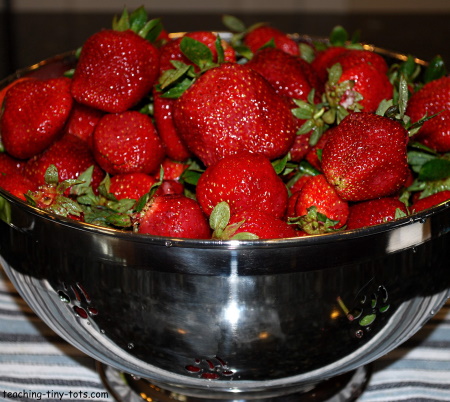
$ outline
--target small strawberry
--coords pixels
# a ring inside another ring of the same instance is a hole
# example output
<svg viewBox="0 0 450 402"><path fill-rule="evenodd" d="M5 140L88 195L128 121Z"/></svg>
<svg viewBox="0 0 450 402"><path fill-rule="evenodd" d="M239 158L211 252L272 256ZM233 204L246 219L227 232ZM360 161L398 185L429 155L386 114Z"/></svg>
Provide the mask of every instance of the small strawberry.
<svg viewBox="0 0 450 402"><path fill-rule="evenodd" d="M325 90L330 104L342 106L345 110L350 111L357 109L361 109L366 112L375 112L381 101L391 99L393 95L393 87L386 73L382 72L369 63L360 63L352 64L346 63L344 66L338 62L339 67L339 77L330 77L330 81L326 83ZM344 88L340 94L338 87ZM329 71L334 71L332 67Z"/></svg>
<svg viewBox="0 0 450 402"><path fill-rule="evenodd" d="M104 176L104 173L96 163L90 150L86 142L77 137L70 135L66 135L55 142L47 149L42 153L31 158L27 161L24 167L24 175L30 180L37 185L45 185L45 175L48 168L52 165L56 167L58 171L58 181L65 181L71 179L77 179L80 174L92 166L94 167L92 179L92 186L96 189Z"/></svg>
<svg viewBox="0 0 450 402"><path fill-rule="evenodd" d="M322 169L329 183L333 185L340 197L350 201L359 201L391 195L402 188L409 174L409 168L407 162L407 145L409 138L408 131L398 122L386 117L370 113L361 112L350 114L342 120L328 139L323 149L322 156Z"/></svg>
<svg viewBox="0 0 450 402"><path fill-rule="evenodd" d="M166 155L177 161L186 161L192 154L180 136L173 122L173 105L176 99L166 98L162 97L160 92L156 90L153 91L154 101L153 105L154 109L154 121L159 135L164 145Z"/></svg>
<svg viewBox="0 0 450 402"><path fill-rule="evenodd" d="M261 154L270 159L275 159L287 153L295 140L295 121L287 102L277 94L270 84L258 73L246 66L234 63L224 63L205 72L175 102L173 111L175 126L189 149L207 166L213 165L222 158L245 150Z"/></svg>
<svg viewBox="0 0 450 402"><path fill-rule="evenodd" d="M289 99L301 99L306 100L312 89L318 87L318 79L310 64L300 57L291 55L277 48L263 48L256 53L251 60L245 64L259 73L270 82L278 94L285 96Z"/></svg>
<svg viewBox="0 0 450 402"><path fill-rule="evenodd" d="M416 213L432 207L440 204L450 200L450 190L444 190L439 192L438 192L423 198L420 198L413 203L410 208L411 213Z"/></svg>
<svg viewBox="0 0 450 402"><path fill-rule="evenodd" d="M6 94L4 101L4 110L0 122L2 142L7 152L12 156L19 159L27 159L43 151L59 136L72 108L73 100L70 91L70 79L63 77L44 80L30 79L15 84Z"/></svg>
<svg viewBox="0 0 450 402"><path fill-rule="evenodd" d="M164 180L179 180L183 174L185 170L189 168L188 164L172 160L166 157L162 162L161 166L163 170L163 176ZM156 174L156 179L160 179L160 173Z"/></svg>
<svg viewBox="0 0 450 402"><path fill-rule="evenodd" d="M310 178L303 186L301 190L293 195L295 202L289 202L290 208L288 217L291 222L298 224L300 228L310 234L317 234L344 227L348 218L349 208L348 203L339 196L333 187L327 181L323 173Z"/></svg>
<svg viewBox="0 0 450 402"><path fill-rule="evenodd" d="M323 149L328 139L336 128L338 126L334 126L327 129L321 136L317 143L309 150L305 156L305 160L311 164L317 170L321 171L321 157Z"/></svg>
<svg viewBox="0 0 450 402"><path fill-rule="evenodd" d="M196 201L183 195L177 194L172 194L168 195L158 195L151 198L142 211L136 215L136 232L159 236L186 238L207 239L211 237L211 232L208 221L202 210Z"/></svg>
<svg viewBox="0 0 450 402"><path fill-rule="evenodd" d="M450 151L450 75L427 83L420 89L412 95L408 102L406 113L411 119L411 122L415 123L424 117L428 117L436 114L438 115L424 123L418 132L411 139L422 143L430 148L439 152L446 152Z"/></svg>
<svg viewBox="0 0 450 402"><path fill-rule="evenodd" d="M310 63L323 87L328 78L328 70L333 64L334 59L339 55L347 51L347 48L343 46L331 46L316 52L314 60Z"/></svg>
<svg viewBox="0 0 450 402"><path fill-rule="evenodd" d="M230 214L229 205L225 202L221 202L216 207L210 217L210 224L214 231L211 238L224 240L233 239L249 240L254 239L272 239L296 237L297 233L293 227L284 221L275 217L271 214L255 209L243 210L233 215Z"/></svg>
<svg viewBox="0 0 450 402"><path fill-rule="evenodd" d="M27 178L22 174L16 171L17 172L4 173L0 173L0 188L4 189L13 195L25 201L26 199L25 195L30 191L35 191L37 187L32 181Z"/></svg>
<svg viewBox="0 0 450 402"><path fill-rule="evenodd" d="M217 63L218 55L216 46L216 42L218 38L217 34L209 31L195 31L186 33L181 37L177 38L166 43L160 50L160 74L164 73L164 72L174 68L173 62L176 61L189 65L196 66L183 51L183 47L182 43L183 37L187 37L206 45L212 53L212 60ZM221 40L220 42L222 46L224 54L224 60L230 62L236 62L236 54L233 48L225 41Z"/></svg>
<svg viewBox="0 0 450 402"><path fill-rule="evenodd" d="M347 222L347 229L355 229L385 223L407 215L408 213L405 204L395 197L384 197L355 203L350 206L348 219Z"/></svg>
<svg viewBox="0 0 450 402"><path fill-rule="evenodd" d="M136 172L137 173L129 173L119 174L111 177L110 182L109 192L113 194L118 200L125 199L132 199L136 201L149 192L153 185L157 183L156 178L148 174Z"/></svg>
<svg viewBox="0 0 450 402"><path fill-rule="evenodd" d="M96 161L106 172L112 175L123 173L132 173L139 172L149 174L157 172L165 156L163 146L150 117L139 112L130 110L121 113L104 115L98 123L93 134L93 153Z"/></svg>
<svg viewBox="0 0 450 402"><path fill-rule="evenodd" d="M96 125L100 119L104 114L104 112L76 102L74 102L70 115L64 129L64 133L76 136L86 141L91 147L92 143L92 136L94 129Z"/></svg>
<svg viewBox="0 0 450 402"><path fill-rule="evenodd" d="M278 176L269 160L263 156L244 151L234 155L225 157L212 166L208 167L200 177L196 189L197 199L205 213L209 216L216 205L224 200L229 204L232 214L245 209L258 209L280 218L284 216L288 197L287 189L282 179Z"/></svg>
<svg viewBox="0 0 450 402"><path fill-rule="evenodd" d="M67 217L79 221L83 221L83 210L79 203L70 196L70 191L73 186L78 185L90 185L83 182L83 175L87 172L83 172L79 178L74 179L60 180L58 170L55 165L50 165L46 171L44 177L44 184L39 185L36 189L27 192L26 199L29 204L36 207L56 214L60 216Z"/></svg>
<svg viewBox="0 0 450 402"><path fill-rule="evenodd" d="M73 76L71 89L73 97L80 103L110 113L119 113L134 107L143 97L149 93L159 74L159 50L146 38L158 24L158 20L153 20L148 23L145 12L141 8L132 14L124 13L121 19L115 22L114 29L106 29L95 33L86 40L82 47L78 62Z"/></svg>
<svg viewBox="0 0 450 402"><path fill-rule="evenodd" d="M299 56L300 54L299 44L286 33L276 28L269 25L259 25L247 31L243 38L243 42L254 54L265 45L266 45L272 41L275 47L291 55Z"/></svg>

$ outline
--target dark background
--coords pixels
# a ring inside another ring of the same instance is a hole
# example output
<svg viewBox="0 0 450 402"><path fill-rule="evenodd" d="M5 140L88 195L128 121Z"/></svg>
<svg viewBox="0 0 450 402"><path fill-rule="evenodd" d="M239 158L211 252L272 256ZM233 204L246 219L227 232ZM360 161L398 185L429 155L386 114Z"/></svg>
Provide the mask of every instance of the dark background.
<svg viewBox="0 0 450 402"><path fill-rule="evenodd" d="M391 50L398 51L428 60L439 53L450 66L450 14L327 14L250 14L236 15L247 24L263 21L269 22L274 26L285 31L327 37L334 25L342 25L351 33L360 30L361 41ZM27 66L58 53L77 48L92 34L101 29L110 27L113 14L45 13L9 13L7 9L1 13L0 38L0 77L4 77L15 70ZM152 15L151 17L162 17L166 29L170 32L201 30L224 30L220 14L188 14L183 15L173 14Z"/></svg>

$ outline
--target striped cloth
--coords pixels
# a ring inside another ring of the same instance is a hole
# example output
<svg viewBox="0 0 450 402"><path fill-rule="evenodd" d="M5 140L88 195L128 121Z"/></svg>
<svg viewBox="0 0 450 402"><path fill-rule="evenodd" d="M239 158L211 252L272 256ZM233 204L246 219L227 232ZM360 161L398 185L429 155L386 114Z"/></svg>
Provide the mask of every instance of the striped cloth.
<svg viewBox="0 0 450 402"><path fill-rule="evenodd" d="M30 309L17 293L0 267L0 401L33 401L38 400L89 401L112 401L113 399L104 387L95 369L94 361L64 341L50 330ZM390 401L450 401L450 301L428 323L422 330L401 346L373 364L374 370L370 382L358 402Z"/></svg>

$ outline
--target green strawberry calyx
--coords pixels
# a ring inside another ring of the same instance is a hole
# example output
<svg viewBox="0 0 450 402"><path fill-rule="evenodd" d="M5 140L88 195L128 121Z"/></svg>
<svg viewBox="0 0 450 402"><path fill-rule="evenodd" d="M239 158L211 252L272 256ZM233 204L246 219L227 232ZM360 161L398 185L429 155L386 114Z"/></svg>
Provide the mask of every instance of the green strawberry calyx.
<svg viewBox="0 0 450 402"><path fill-rule="evenodd" d="M329 218L324 214L318 211L317 207L313 205L307 209L307 214L297 217L291 217L287 220L289 224L294 224L298 225L298 228L311 235L323 234L343 230L343 228L336 229L335 226L340 222Z"/></svg>
<svg viewBox="0 0 450 402"><path fill-rule="evenodd" d="M185 36L180 40L180 51L194 64L190 65L177 60L172 60L171 63L175 68L165 71L160 77L156 87L162 94L161 96L165 98L178 98L188 89L197 78L210 69L217 67L223 63L225 59L221 36L217 34L215 45L217 53L217 61L214 61L214 57L212 51L203 43L195 39Z"/></svg>
<svg viewBox="0 0 450 402"><path fill-rule="evenodd" d="M258 236L249 232L245 232L235 233L242 225L245 221L241 221L233 224L229 224L230 219L231 215L230 208L228 202L222 201L216 205L212 212L210 216L209 222L210 226L213 231L212 238L220 240L251 240L258 239Z"/></svg>

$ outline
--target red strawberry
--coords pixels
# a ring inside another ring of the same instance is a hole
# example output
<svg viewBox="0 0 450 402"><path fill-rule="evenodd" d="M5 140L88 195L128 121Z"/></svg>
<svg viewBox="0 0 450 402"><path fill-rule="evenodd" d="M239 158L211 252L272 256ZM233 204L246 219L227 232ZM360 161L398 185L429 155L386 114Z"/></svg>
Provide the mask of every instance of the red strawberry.
<svg viewBox="0 0 450 402"><path fill-rule="evenodd" d="M298 99L307 100L308 95L312 89L318 87L318 79L310 64L298 56L294 56L276 48L264 48L257 52L247 65L258 72L272 84L278 94L285 96L289 99Z"/></svg>
<svg viewBox="0 0 450 402"><path fill-rule="evenodd" d="M327 179L335 188L340 197L346 200L357 201L383 197L393 194L403 186L409 174L406 150L408 139L408 131L399 123L386 117L370 113L361 112L349 114L336 128L328 139L322 153L322 169Z"/></svg>
<svg viewBox="0 0 450 402"><path fill-rule="evenodd" d="M322 170L321 165L321 156L319 157L328 139L332 134L333 130L338 126L333 126L325 131L321 136L316 145L309 150L305 156L306 161L307 161L316 169L320 171Z"/></svg>
<svg viewBox="0 0 450 402"><path fill-rule="evenodd" d="M96 189L104 176L104 173L96 163L86 142L77 137L71 135L67 135L54 143L42 153L28 160L24 168L24 175L37 185L45 185L45 174L49 166L53 164L57 168L60 181L78 178L78 176L92 166L94 167L92 182L93 188Z"/></svg>
<svg viewBox="0 0 450 402"><path fill-rule="evenodd" d="M353 105L357 103L361 106L362 110L366 112L375 112L381 101L391 99L393 95L393 87L386 74L379 71L373 65L364 63L359 63L352 65L345 64L342 68L342 73L338 81L337 85L347 82L352 82L351 90L344 91L337 102L347 110L351 110ZM331 85L332 87L325 89L333 93L336 93L335 85ZM353 92L357 92L363 99L358 100Z"/></svg>
<svg viewBox="0 0 450 402"><path fill-rule="evenodd" d="M196 192L197 199L206 215L210 215L215 206L223 201L228 203L232 214L245 209L258 209L280 218L284 216L288 197L286 186L277 174L269 160L263 156L244 151L236 155L225 157L215 164L207 168L205 172L201 175L197 185Z"/></svg>
<svg viewBox="0 0 450 402"><path fill-rule="evenodd" d="M7 152L14 157L21 159L27 159L43 151L58 137L69 115L73 104L73 100L69 90L70 84L70 79L63 77L44 80L30 79L17 83L7 92L4 102L4 111L0 123L3 144Z"/></svg>
<svg viewBox="0 0 450 402"><path fill-rule="evenodd" d="M278 218L277 218L271 214L258 210L243 210L231 216L227 226L236 225L236 230L233 230L233 235L241 233L251 233L261 239L273 239L297 237L297 233L293 226Z"/></svg>
<svg viewBox="0 0 450 402"><path fill-rule="evenodd" d="M22 77L15 79L15 80L8 84L0 90L0 108L1 108L6 94L9 89L18 83L24 81L31 79L30 77Z"/></svg>
<svg viewBox="0 0 450 402"><path fill-rule="evenodd" d="M126 112L115 114L107 114L101 118L96 127L93 136L93 152L95 159L102 168L111 175L122 173L129 173L140 172L149 174L157 172L164 157L164 151L162 143L149 116L136 111L124 111Z"/></svg>
<svg viewBox="0 0 450 402"><path fill-rule="evenodd" d="M113 113L118 113L129 109L136 105L143 97L149 93L159 73L159 51L154 45L131 30L120 31L110 30L102 30L89 37L84 44L74 74L71 88L73 96L78 102L103 111Z"/></svg>
<svg viewBox="0 0 450 402"><path fill-rule="evenodd" d="M360 202L351 205L349 215L347 222L347 229L355 229L380 224L391 221L397 218L397 212L398 210L405 215L408 213L404 203L397 198L391 197L384 197L376 199Z"/></svg>
<svg viewBox="0 0 450 402"><path fill-rule="evenodd" d="M310 178L303 186L301 190L293 195L295 202L290 202L289 218L298 217L299 219L300 228L309 233L322 233L330 229L335 229L342 228L346 223L348 217L349 209L348 203L341 198L327 181L323 173ZM322 215L334 222L328 223L319 215Z"/></svg>
<svg viewBox="0 0 450 402"><path fill-rule="evenodd" d="M406 113L411 119L412 123L416 122L426 116L431 116L437 113L440 114L425 122L417 134L411 138L439 152L446 152L450 151L450 76L446 76L428 83L410 97L408 104Z"/></svg>
<svg viewBox="0 0 450 402"><path fill-rule="evenodd" d="M17 172L6 173L0 173L0 187L15 196L23 200L26 200L25 194L29 191L36 191L36 185L32 181L28 179L22 174Z"/></svg>
<svg viewBox="0 0 450 402"><path fill-rule="evenodd" d="M93 132L96 125L100 119L104 114L104 112L79 103L75 102L73 106L72 110L65 127L64 132L71 135L74 135L88 142L89 145L91 145Z"/></svg>
<svg viewBox="0 0 450 402"><path fill-rule="evenodd" d="M162 236L188 238L207 239L211 237L211 232L207 218L196 201L183 195L177 194L172 194L168 195L161 195L153 197L142 211L137 215L138 232L158 236Z"/></svg>
<svg viewBox="0 0 450 402"><path fill-rule="evenodd" d="M314 69L321 83L323 84L327 81L328 77L328 69L334 64L333 61L336 57L342 53L346 52L348 49L342 46L332 46L325 49L316 52L314 60L311 63L312 68Z"/></svg>
<svg viewBox="0 0 450 402"><path fill-rule="evenodd" d="M187 164L172 160L169 158L164 158L161 164L163 171L163 176L164 180L179 180L184 171L190 166ZM160 179L159 171L156 175L156 179Z"/></svg>
<svg viewBox="0 0 450 402"><path fill-rule="evenodd" d="M438 192L423 198L420 198L414 202L410 208L411 213L416 213L432 207L450 200L450 190L444 190L439 192Z"/></svg>
<svg viewBox="0 0 450 402"><path fill-rule="evenodd" d="M109 190L118 200L123 199L130 199L139 200L141 197L149 192L151 188L157 181L153 176L143 173L136 172L138 173L129 173L119 174L111 177Z"/></svg>
<svg viewBox="0 0 450 402"><path fill-rule="evenodd" d="M159 134L165 146L167 155L171 158L178 161L184 161L192 155L178 133L173 121L173 114L172 110L175 99L167 98L162 97L159 91L153 90L154 100L154 114L155 124ZM182 39L181 37L167 43L161 48L160 67L160 75L166 71L174 69L173 61L178 61L188 65L193 65L198 72L198 67L181 51L180 44ZM217 53L216 44L217 36L212 32L206 31L187 32L184 36L200 42L208 47L212 54L212 60L217 63ZM236 61L235 51L229 44L222 40L225 61L233 62Z"/></svg>
<svg viewBox="0 0 450 402"><path fill-rule="evenodd" d="M0 174L21 173L23 169L25 162L21 160L16 159L5 153L0 153Z"/></svg>
<svg viewBox="0 0 450 402"><path fill-rule="evenodd" d="M287 153L294 141L296 132L294 118L288 105L262 76L247 66L233 63L225 63L216 68L210 69L196 80L175 102L173 111L176 128L191 151L207 166L212 165L225 156L234 154L245 150L261 154L270 159L274 159Z"/></svg>
<svg viewBox="0 0 450 402"><path fill-rule="evenodd" d="M174 68L172 61L180 61L189 65L194 65L183 53L180 47L182 36L166 43L161 49L160 54L160 74L166 71ZM216 44L217 36L213 32L207 31L195 31L193 32L187 32L184 36L194 39L208 46L213 55L213 60L217 62L217 55ZM224 51L224 57L225 61L232 62L236 62L236 55L234 50L226 41L221 41Z"/></svg>
<svg viewBox="0 0 450 402"><path fill-rule="evenodd" d="M291 38L286 33L268 25L260 25L246 33L243 39L243 42L254 54L262 47L271 41L274 41L275 47L280 49L287 53L299 56L300 54L299 46L297 42Z"/></svg>
<svg viewBox="0 0 450 402"><path fill-rule="evenodd" d="M190 151L179 135L173 121L173 105L176 99L166 98L162 97L159 91L155 90L153 91L154 99L154 119L156 128L161 139L164 144L165 152L169 157L177 161L185 161L192 155Z"/></svg>

